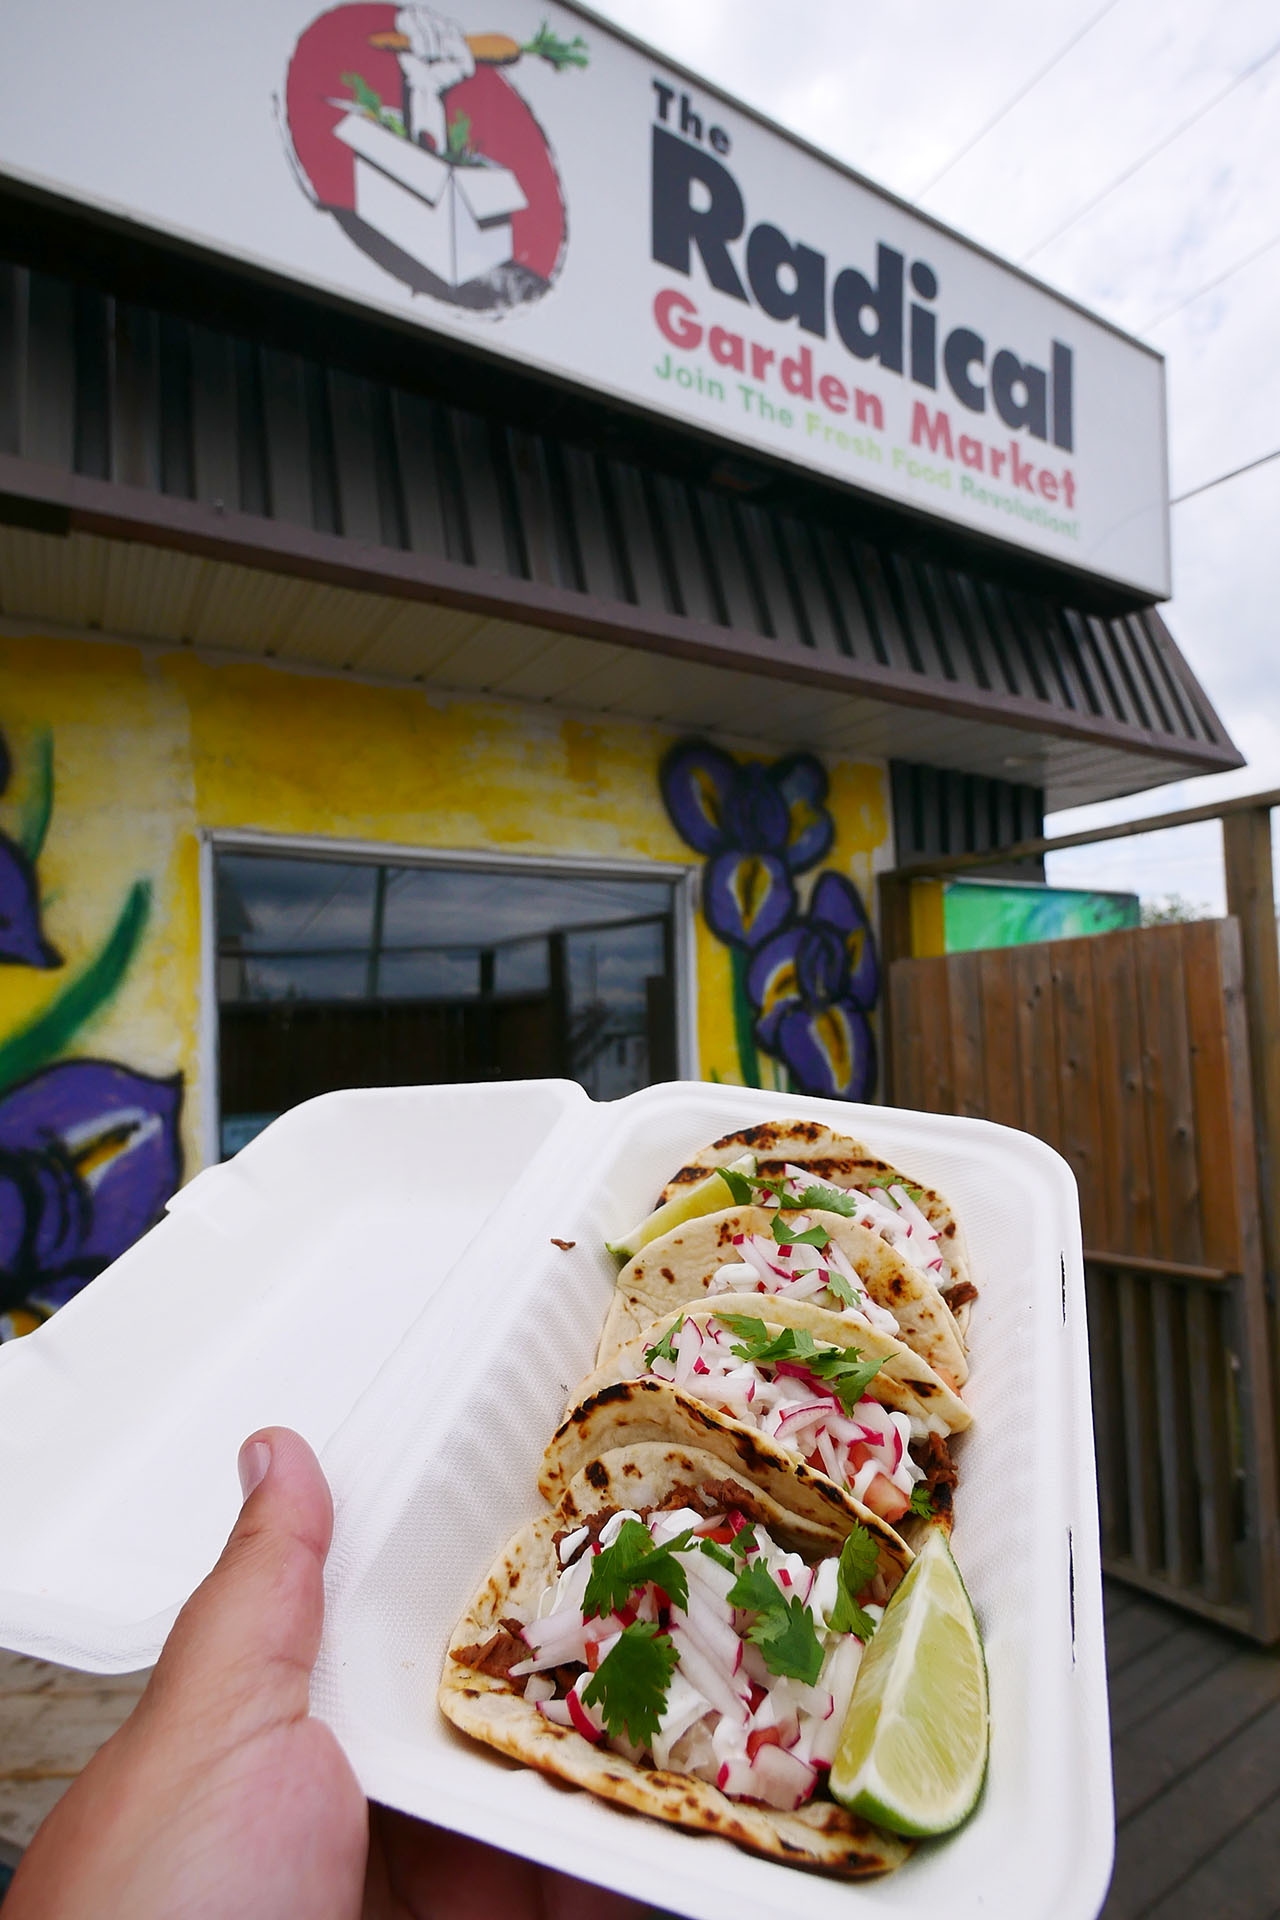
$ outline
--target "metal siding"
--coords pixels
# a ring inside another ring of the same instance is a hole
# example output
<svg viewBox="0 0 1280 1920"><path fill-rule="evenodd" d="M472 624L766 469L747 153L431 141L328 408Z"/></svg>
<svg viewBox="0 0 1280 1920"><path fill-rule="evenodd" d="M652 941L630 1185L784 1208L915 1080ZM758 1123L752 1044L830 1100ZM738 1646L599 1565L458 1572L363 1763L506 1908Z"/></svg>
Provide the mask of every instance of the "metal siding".
<svg viewBox="0 0 1280 1920"><path fill-rule="evenodd" d="M235 502L238 494L238 443L236 433L236 386L232 343L225 335L203 326L189 328L191 393L190 400L195 499L219 510Z"/></svg>
<svg viewBox="0 0 1280 1920"><path fill-rule="evenodd" d="M311 443L306 365L298 355L268 349L262 355L261 381L270 469L270 493L274 517L301 525L312 526L317 519L313 496ZM332 520L336 515L332 505L324 518Z"/></svg>
<svg viewBox="0 0 1280 1920"><path fill-rule="evenodd" d="M129 302L114 302L114 375L110 430L111 453L110 477L126 485L160 491L159 371L156 315ZM86 369L82 363L77 366L77 415L84 411L80 403Z"/></svg>
<svg viewBox="0 0 1280 1920"><path fill-rule="evenodd" d="M192 409L193 378L191 360L191 330L168 315L160 315L157 339L157 365L160 430L159 465L161 490L169 495L189 499L195 496Z"/></svg>
<svg viewBox="0 0 1280 1920"><path fill-rule="evenodd" d="M19 456L24 452L23 439L25 407L29 300L29 274L27 268L0 262L0 452Z"/></svg>
<svg viewBox="0 0 1280 1920"><path fill-rule="evenodd" d="M442 496L442 485L438 462L433 403L417 396L394 390L388 396L388 430L392 439L391 453L399 477L406 547L411 551L442 559L450 557Z"/></svg>
<svg viewBox="0 0 1280 1920"><path fill-rule="evenodd" d="M74 298L70 284L37 271L28 276L29 319L26 337L25 404L21 454L35 462L74 470L74 398L77 380L74 335Z"/></svg>
<svg viewBox="0 0 1280 1920"><path fill-rule="evenodd" d="M118 407L113 423L112 379L112 325L114 305L91 289L75 288L73 320L76 374L74 392L73 459L76 472L96 478L128 480L127 459L119 449L130 438L130 423ZM153 482L144 465L133 484L147 485ZM113 463L113 424L115 428L116 458ZM117 357L116 371L118 379L121 364ZM113 464L118 468L113 477Z"/></svg>

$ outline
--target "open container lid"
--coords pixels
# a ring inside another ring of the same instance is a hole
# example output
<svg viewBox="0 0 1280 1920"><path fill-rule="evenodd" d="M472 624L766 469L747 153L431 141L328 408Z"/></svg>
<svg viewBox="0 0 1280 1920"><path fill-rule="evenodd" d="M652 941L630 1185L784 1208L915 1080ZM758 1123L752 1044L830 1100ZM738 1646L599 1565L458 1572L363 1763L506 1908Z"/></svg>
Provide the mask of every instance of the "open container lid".
<svg viewBox="0 0 1280 1920"><path fill-rule="evenodd" d="M293 1110L225 1165L207 1170L174 1198L167 1219L36 1334L0 1349L0 1644L98 1672L153 1662L178 1608L215 1560L237 1511L236 1448L258 1424L292 1424L319 1450L336 1499L325 1630L312 1708L334 1728L370 1796L679 1913L744 1919L804 1908L816 1920L857 1911L1092 1920L1111 1872L1112 1812L1082 1261L1074 1181L1064 1162L1035 1139L987 1123L711 1085L671 1083L601 1106L572 1083L551 1081L332 1094ZM720 1133L793 1116L849 1132L952 1201L967 1235L980 1294L970 1328L974 1428L964 1437L955 1547L983 1628L991 1677L993 1752L985 1796L969 1825L886 1879L850 1884L808 1876L567 1790L462 1738L440 1716L434 1696L448 1634L509 1534L540 1509L535 1469L568 1395L590 1366L616 1271L603 1242L644 1212L674 1168Z"/></svg>

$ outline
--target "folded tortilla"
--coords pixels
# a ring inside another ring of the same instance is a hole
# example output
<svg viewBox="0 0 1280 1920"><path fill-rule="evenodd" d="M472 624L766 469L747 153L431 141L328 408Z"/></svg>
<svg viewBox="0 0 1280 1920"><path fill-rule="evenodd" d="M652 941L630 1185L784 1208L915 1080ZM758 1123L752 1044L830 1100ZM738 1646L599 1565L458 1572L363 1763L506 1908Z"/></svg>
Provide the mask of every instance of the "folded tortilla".
<svg viewBox="0 0 1280 1920"><path fill-rule="evenodd" d="M771 1239L774 1211L751 1205L699 1216L649 1243L621 1269L597 1352L597 1365L604 1365L620 1347L674 1307L719 1297L709 1291L717 1269L742 1260L734 1241L752 1233ZM821 1226L846 1255L874 1303L895 1315L903 1343L932 1368L940 1368L959 1386L967 1379L968 1365L956 1322L932 1279L906 1261L881 1236L840 1215L807 1208L807 1222ZM843 1344L851 1343L847 1326L823 1336ZM760 1291L757 1298L763 1307L788 1297ZM818 1337L820 1323L806 1322Z"/></svg>
<svg viewBox="0 0 1280 1920"><path fill-rule="evenodd" d="M750 1150L757 1154L757 1174L767 1178L780 1178L787 1163L803 1166L818 1179L843 1189L884 1187L895 1182L904 1185L938 1235L938 1243L945 1270L942 1292L957 1291L958 1329L967 1322L969 1304L976 1294L962 1229L946 1199L877 1156L863 1144L813 1121L767 1122L726 1135L698 1153L673 1175L661 1192L659 1204L675 1198L689 1186L705 1178L710 1168L726 1165Z"/></svg>
<svg viewBox="0 0 1280 1920"><path fill-rule="evenodd" d="M560 1498L573 1476L601 1451L643 1441L673 1440L708 1450L730 1467L745 1474L793 1513L829 1524L833 1511L858 1520L881 1541L881 1568L894 1579L910 1560L910 1551L901 1534L838 1482L799 1459L774 1438L647 1370L645 1354L680 1318L703 1322L724 1311L760 1319L772 1339L786 1326L804 1328L828 1342L833 1320L851 1337L830 1343L855 1345L870 1358L895 1345L867 1391L881 1404L903 1414L938 1438L970 1424L969 1410L915 1355L860 1325L851 1326L806 1304L770 1298L763 1312L760 1296L725 1295L686 1313L672 1312L586 1378L548 1446L539 1475L539 1488L550 1502ZM938 1506L939 1515L949 1522L952 1475Z"/></svg>
<svg viewBox="0 0 1280 1920"><path fill-rule="evenodd" d="M714 1486L716 1504L727 1504L724 1456L669 1439L603 1450L568 1481L556 1510L525 1526L508 1542L451 1638L439 1692L439 1705L455 1726L510 1757L623 1806L687 1828L717 1833L758 1854L852 1879L885 1871L904 1861L911 1845L866 1823L829 1800L815 1798L793 1813L729 1798L703 1779L635 1762L550 1721L523 1697L522 1684L454 1658L460 1651L473 1657L501 1637L503 1617L530 1619L539 1595L560 1570L554 1538L606 1510L668 1506L706 1482ZM801 1516L762 1487L733 1475L733 1504L787 1548L811 1560L837 1554L855 1516L833 1506L818 1519Z"/></svg>
<svg viewBox="0 0 1280 1920"><path fill-rule="evenodd" d="M808 1330L819 1344L857 1348L863 1356L883 1362L867 1390L872 1398L942 1436L962 1431L973 1422L968 1406L919 1355L891 1336L879 1332L854 1317L776 1295L727 1293L701 1298L696 1305L670 1309L647 1322L643 1330L615 1351L576 1388L573 1404L615 1382L638 1378L646 1373L645 1355L680 1318L703 1322L724 1312L759 1319L773 1335L785 1327Z"/></svg>

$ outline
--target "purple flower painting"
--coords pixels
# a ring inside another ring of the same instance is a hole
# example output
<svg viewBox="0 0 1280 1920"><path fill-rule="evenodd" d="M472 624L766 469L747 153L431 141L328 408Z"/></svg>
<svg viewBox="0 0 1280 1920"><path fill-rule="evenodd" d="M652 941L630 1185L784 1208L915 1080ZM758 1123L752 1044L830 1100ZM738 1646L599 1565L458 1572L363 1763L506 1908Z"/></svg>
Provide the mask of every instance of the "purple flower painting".
<svg viewBox="0 0 1280 1920"><path fill-rule="evenodd" d="M858 1099L875 1081L875 1048L867 1013L875 1005L879 968L873 936L858 889L840 873L826 872L817 881L807 913L755 950L747 972L747 991L759 1014L755 1033L760 1047L784 1061L799 1090L834 1098Z"/></svg>
<svg viewBox="0 0 1280 1920"><path fill-rule="evenodd" d="M180 1077L160 1081L102 1060L75 1060L55 1064L0 1098L0 1312L27 1302L45 1313L62 1304L122 1253L159 1218L182 1173L178 1123L182 1093Z"/></svg>
<svg viewBox="0 0 1280 1920"><path fill-rule="evenodd" d="M834 869L820 875L804 908L796 880L830 853L835 835L825 770L814 756L798 752L771 762L738 760L704 740L684 740L671 749L661 765L660 788L669 817L685 843L703 856L702 909L709 930L732 951L735 1031L743 1083L758 1086L760 1050L781 1062L797 1089L844 1099L869 1099L875 1087L876 1053L868 1015L876 1003L879 974L874 938L860 894L852 881Z"/></svg>
<svg viewBox="0 0 1280 1920"><path fill-rule="evenodd" d="M183 1078L154 1078L112 1061L64 1057L82 1028L114 1000L144 937L150 910L150 886L144 879L130 888L116 920L99 945L37 1013L0 1038L0 1340L39 1324L119 1256L159 1218L182 1173L179 1127ZM47 732L36 740L17 834L0 833L0 964L57 971L63 958L43 933L38 864L53 807L53 746ZM8 787L11 759L0 736L0 795Z"/></svg>
<svg viewBox="0 0 1280 1920"><path fill-rule="evenodd" d="M795 876L821 861L834 840L834 825L825 805L828 776L813 756L795 755L770 763L741 763L706 742L691 741L678 744L662 763L661 790L670 819L687 844L707 857L703 888L703 910L710 929L725 943L750 949L781 927L796 909Z"/></svg>

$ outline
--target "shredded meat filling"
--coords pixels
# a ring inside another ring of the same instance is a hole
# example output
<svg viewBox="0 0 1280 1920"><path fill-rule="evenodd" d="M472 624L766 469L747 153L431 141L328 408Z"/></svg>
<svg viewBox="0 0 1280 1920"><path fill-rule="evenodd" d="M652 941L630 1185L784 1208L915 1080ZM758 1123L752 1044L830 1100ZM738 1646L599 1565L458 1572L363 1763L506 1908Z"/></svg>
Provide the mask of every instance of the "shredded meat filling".
<svg viewBox="0 0 1280 1920"><path fill-rule="evenodd" d="M913 1442L910 1449L912 1457L925 1474L925 1483L931 1499L935 1515L946 1515L951 1513L953 1491L958 1481L958 1472L950 1454L947 1438L930 1432L923 1440Z"/></svg>
<svg viewBox="0 0 1280 1920"><path fill-rule="evenodd" d="M459 1663L487 1676L508 1679L511 1666L529 1657L529 1648L523 1638L523 1622L510 1618L502 1618L499 1623L499 1629L486 1641L455 1649L452 1656Z"/></svg>
<svg viewBox="0 0 1280 1920"><path fill-rule="evenodd" d="M953 1313L963 1306L978 1298L978 1289L971 1281L963 1280L941 1290L942 1297Z"/></svg>

